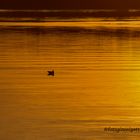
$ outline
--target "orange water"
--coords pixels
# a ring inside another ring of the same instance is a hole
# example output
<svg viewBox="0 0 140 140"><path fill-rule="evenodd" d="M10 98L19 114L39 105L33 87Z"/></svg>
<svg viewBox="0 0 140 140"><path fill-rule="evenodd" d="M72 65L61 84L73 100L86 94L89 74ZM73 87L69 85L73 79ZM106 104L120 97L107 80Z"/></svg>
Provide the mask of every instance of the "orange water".
<svg viewBox="0 0 140 140"><path fill-rule="evenodd" d="M97 22L93 21L83 22L44 22L36 23L22 22L0 23L0 109L0 139L5 140L109 140L125 140L138 140L140 136L139 132L123 132L119 133L113 132L104 132L104 127L133 127L140 127L140 41L140 22L132 21L113 21L106 22L101 20ZM55 70L55 77L48 77L47 70Z"/></svg>

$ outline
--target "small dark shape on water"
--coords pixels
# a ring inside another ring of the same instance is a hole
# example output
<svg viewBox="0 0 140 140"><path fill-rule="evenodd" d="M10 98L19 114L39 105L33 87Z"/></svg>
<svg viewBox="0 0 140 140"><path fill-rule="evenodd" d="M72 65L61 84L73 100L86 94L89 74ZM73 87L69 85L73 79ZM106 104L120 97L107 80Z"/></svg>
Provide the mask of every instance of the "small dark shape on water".
<svg viewBox="0 0 140 140"><path fill-rule="evenodd" d="M54 76L54 70L50 71L48 71L48 76Z"/></svg>

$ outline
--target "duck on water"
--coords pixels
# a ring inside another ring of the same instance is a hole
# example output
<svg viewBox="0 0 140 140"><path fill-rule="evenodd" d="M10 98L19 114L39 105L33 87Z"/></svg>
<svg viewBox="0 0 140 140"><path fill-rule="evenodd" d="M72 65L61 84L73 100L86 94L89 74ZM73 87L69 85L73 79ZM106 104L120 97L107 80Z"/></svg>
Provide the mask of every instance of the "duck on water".
<svg viewBox="0 0 140 140"><path fill-rule="evenodd" d="M54 76L54 70L50 71L48 71L48 76Z"/></svg>

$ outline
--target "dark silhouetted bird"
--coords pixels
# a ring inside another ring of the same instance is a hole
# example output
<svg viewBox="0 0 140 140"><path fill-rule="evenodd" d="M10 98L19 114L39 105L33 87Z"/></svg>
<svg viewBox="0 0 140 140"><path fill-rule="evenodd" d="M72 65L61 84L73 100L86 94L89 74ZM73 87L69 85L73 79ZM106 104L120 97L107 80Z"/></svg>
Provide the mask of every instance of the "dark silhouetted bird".
<svg viewBox="0 0 140 140"><path fill-rule="evenodd" d="M48 71L48 76L54 76L54 70L50 71Z"/></svg>

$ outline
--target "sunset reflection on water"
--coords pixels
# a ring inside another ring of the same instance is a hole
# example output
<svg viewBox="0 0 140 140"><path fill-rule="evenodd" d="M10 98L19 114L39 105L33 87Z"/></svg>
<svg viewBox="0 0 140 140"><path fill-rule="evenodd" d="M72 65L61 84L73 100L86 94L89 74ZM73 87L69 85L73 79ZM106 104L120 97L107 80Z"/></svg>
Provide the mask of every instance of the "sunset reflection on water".
<svg viewBox="0 0 140 140"><path fill-rule="evenodd" d="M0 115L0 138L13 140L17 139L24 140L30 139L31 140L61 140L67 139L76 140L74 139L83 140L104 140L108 139L117 140L131 139L138 140L140 136L139 133L123 133L119 134L115 133L104 132L104 127L140 127L140 121L140 62L140 21L111 21L107 22L100 19L98 22L93 21L87 22L83 21L77 22L73 22L69 21L65 22L32 22L0 22L0 78ZM47 71L55 69L55 77L48 77Z"/></svg>

